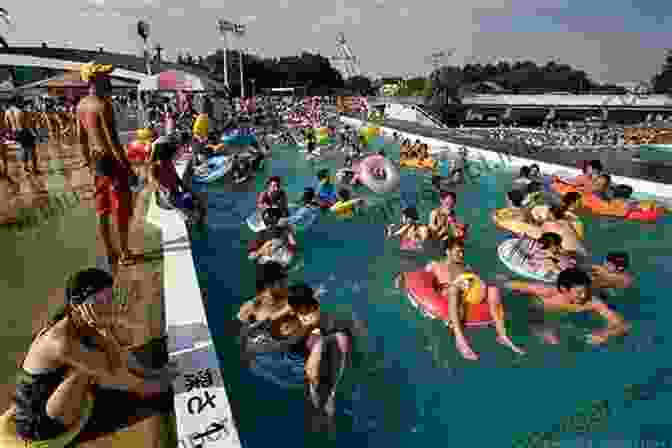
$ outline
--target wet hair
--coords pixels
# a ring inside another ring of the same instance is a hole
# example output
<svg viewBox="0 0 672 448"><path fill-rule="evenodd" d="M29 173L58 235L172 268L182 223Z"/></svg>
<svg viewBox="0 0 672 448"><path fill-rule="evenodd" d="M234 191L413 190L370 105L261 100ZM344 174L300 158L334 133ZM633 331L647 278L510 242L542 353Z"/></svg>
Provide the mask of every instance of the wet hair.
<svg viewBox="0 0 672 448"><path fill-rule="evenodd" d="M521 191L516 189L516 190L509 191L507 194L507 198L511 201L513 205L517 207L521 207L523 203L524 199L524 195Z"/></svg>
<svg viewBox="0 0 672 448"><path fill-rule="evenodd" d="M419 220L419 216L416 208L414 207L407 207L402 211L402 215L411 220L415 221Z"/></svg>
<svg viewBox="0 0 672 448"><path fill-rule="evenodd" d="M385 151L384 150L380 150L376 153L379 155L385 157L386 155Z"/></svg>
<svg viewBox="0 0 672 448"><path fill-rule="evenodd" d="M597 177L600 178L602 178L606 181L607 185L611 185L611 176L607 174L601 174Z"/></svg>
<svg viewBox="0 0 672 448"><path fill-rule="evenodd" d="M629 268L629 257L628 253L620 251L616 251L614 252L610 252L606 257L606 261L612 263L618 268L623 270Z"/></svg>
<svg viewBox="0 0 672 448"><path fill-rule="evenodd" d="M350 191L344 188L343 188L338 191L339 200L346 201L350 200Z"/></svg>
<svg viewBox="0 0 672 448"><path fill-rule="evenodd" d="M281 184L281 178L278 176L270 176L266 182L266 186L268 186L272 183L274 182L278 184Z"/></svg>
<svg viewBox="0 0 672 448"><path fill-rule="evenodd" d="M626 185L620 184L622 185L617 185L613 187L612 188L614 198L625 199L627 199L631 197L634 191L632 187L628 185Z"/></svg>
<svg viewBox="0 0 672 448"><path fill-rule="evenodd" d="M540 172L541 171L539 165L537 164L533 164L529 167L530 171L530 175L532 171L535 170L538 172Z"/></svg>
<svg viewBox="0 0 672 448"><path fill-rule="evenodd" d="M325 168L321 169L317 172L317 176L318 180L324 180L328 179L329 175L329 170Z"/></svg>
<svg viewBox="0 0 672 448"><path fill-rule="evenodd" d="M90 268L78 272L72 275L66 282L65 295L65 304L74 306L83 304L89 298L101 290L112 287L114 283L113 277L105 271L95 268Z"/></svg>
<svg viewBox="0 0 672 448"><path fill-rule="evenodd" d="M537 181L533 181L528 184L528 185L526 189L527 194L535 193L537 192L541 192L543 189L543 184Z"/></svg>
<svg viewBox="0 0 672 448"><path fill-rule="evenodd" d="M562 206L568 208L575 204L576 203L581 199L581 195L577 192L572 191L567 193L562 196Z"/></svg>
<svg viewBox="0 0 672 448"><path fill-rule="evenodd" d="M268 263L256 265L256 288L257 294L272 286L278 282L287 278L287 274L282 265L276 262L268 262Z"/></svg>
<svg viewBox="0 0 672 448"><path fill-rule="evenodd" d="M566 218L565 214L567 210L568 207L567 207L563 205L561 206L557 206L551 207L550 212L553 217L553 218L558 220Z"/></svg>
<svg viewBox="0 0 672 448"><path fill-rule="evenodd" d="M309 187L304 190L302 197L302 202L304 202L304 204L313 202L315 198L315 190L311 187Z"/></svg>
<svg viewBox="0 0 672 448"><path fill-rule="evenodd" d="M548 249L552 246L557 246L561 245L562 241L562 237L558 234L553 232L544 232L537 241L537 242L544 250Z"/></svg>
<svg viewBox="0 0 672 448"><path fill-rule="evenodd" d="M525 177L525 178L529 177L531 170L529 166L522 166L520 169L519 173L519 177Z"/></svg>
<svg viewBox="0 0 672 448"><path fill-rule="evenodd" d="M275 320L271 323L270 334L275 339L286 339L296 332L301 329L302 325L300 320L294 315L285 315Z"/></svg>
<svg viewBox="0 0 672 448"><path fill-rule="evenodd" d="M444 191L446 190L439 192L440 199L442 200L449 196L453 198L454 202L457 202L457 195L455 192L451 191Z"/></svg>
<svg viewBox="0 0 672 448"><path fill-rule="evenodd" d="M312 288L305 283L298 283L288 287L288 304L294 311L300 314L307 314L319 310L319 302L314 296L314 292Z"/></svg>
<svg viewBox="0 0 672 448"><path fill-rule="evenodd" d="M460 238L454 236L453 236L441 241L441 249L444 253L449 250L451 250L458 246L464 248L464 239Z"/></svg>
<svg viewBox="0 0 672 448"><path fill-rule="evenodd" d="M561 291L564 289L568 290L575 287L580 286L590 287L591 283L590 277L583 271L577 268L568 268L559 273L556 283L557 288Z"/></svg>
<svg viewBox="0 0 672 448"><path fill-rule="evenodd" d="M592 161L588 162L587 166L590 166L594 171L598 171L599 172L603 171L603 166L600 160L590 160Z"/></svg>

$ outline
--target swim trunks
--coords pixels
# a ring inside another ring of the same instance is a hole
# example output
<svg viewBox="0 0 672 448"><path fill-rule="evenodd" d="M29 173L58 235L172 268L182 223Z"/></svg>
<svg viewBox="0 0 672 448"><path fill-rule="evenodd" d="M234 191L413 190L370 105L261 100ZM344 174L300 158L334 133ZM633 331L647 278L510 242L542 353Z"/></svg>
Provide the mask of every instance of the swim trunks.
<svg viewBox="0 0 672 448"><path fill-rule="evenodd" d="M129 175L128 171L124 168L118 160L110 156L106 156L96 162L95 189L95 205L97 214L100 216L110 215L114 212L118 220L123 221L127 221L131 214Z"/></svg>

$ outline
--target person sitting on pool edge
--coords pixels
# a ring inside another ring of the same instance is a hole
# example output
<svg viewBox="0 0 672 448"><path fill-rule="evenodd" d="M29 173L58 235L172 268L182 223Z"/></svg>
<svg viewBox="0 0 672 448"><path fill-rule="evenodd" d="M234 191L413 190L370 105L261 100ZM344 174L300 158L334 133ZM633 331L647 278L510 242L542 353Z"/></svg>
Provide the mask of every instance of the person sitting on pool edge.
<svg viewBox="0 0 672 448"><path fill-rule="evenodd" d="M363 198L359 198L351 199L350 191L344 188L340 188L338 192L338 199L336 203L330 208L336 215L342 218L351 218L354 216L354 212L355 206L363 200Z"/></svg>
<svg viewBox="0 0 672 448"><path fill-rule="evenodd" d="M151 164L151 174L158 187L158 193L164 196L171 205L186 214L188 221L201 224L206 212L203 205L193 193L189 187L184 183L178 174L172 159L174 155L173 148L165 148L155 154L158 161Z"/></svg>
<svg viewBox="0 0 672 448"><path fill-rule="evenodd" d="M459 281L461 276L466 273L477 275L471 268L464 263L464 242L461 238L452 237L442 242L442 248L445 253L445 259L441 261L433 261L426 265L425 270L434 274L439 286L440 293L446 297L450 306L450 328L454 335L457 350L466 360L478 360L478 355L472 350L464 333L463 326L463 317L467 301L471 302L469 294L473 294L471 287ZM526 353L514 344L507 335L502 313L498 312L502 307L500 290L496 286L487 284L478 278L480 285L480 299L475 297L475 300L488 302L491 315L494 319L498 343L507 347L516 353L521 354Z"/></svg>
<svg viewBox="0 0 672 448"><path fill-rule="evenodd" d="M423 242L431 238L431 231L427 225L419 224L419 216L416 207L406 207L402 212L401 221L400 225L390 224L386 229L386 238L400 237L401 243L400 248L403 250L419 250L423 247Z"/></svg>
<svg viewBox="0 0 672 448"><path fill-rule="evenodd" d="M626 271L629 266L629 255L625 252L611 252L606 256L604 264L591 266L591 271L589 274L594 288L603 288L626 289L632 286L634 279L632 274Z"/></svg>
<svg viewBox="0 0 672 448"><path fill-rule="evenodd" d="M576 268L569 268L564 270L559 275L555 287L544 283L512 280L500 277L503 287L515 293L531 296L535 299L533 303L537 306L539 311L548 312L568 312L572 313L589 312L596 313L607 321L607 327L595 330L586 336L586 341L591 344L596 345L602 344L612 337L622 336L628 333L631 327L621 314L609 308L607 304L592 295L592 283L588 274ZM559 339L556 332L548 328L544 328L542 335L545 342L558 345Z"/></svg>
<svg viewBox="0 0 672 448"><path fill-rule="evenodd" d="M430 212L429 221L429 228L433 239L440 240L444 240L448 238L452 235L463 238L466 237L465 233L466 227L458 222L456 218L455 209L457 198L457 194L451 191L440 191L440 206Z"/></svg>
<svg viewBox="0 0 672 448"><path fill-rule="evenodd" d="M136 368L132 371L123 358L124 349L119 346L112 329L121 322L118 307L113 298L113 278L104 271L93 268L80 271L69 277L66 286L65 307L53 317L34 337L23 361L18 375L13 408L16 422L17 436L28 444L33 441L48 441L76 429L81 419L92 410L92 393L95 386L115 385L145 398L150 398L168 390L174 374L154 381L143 378L147 373Z"/></svg>

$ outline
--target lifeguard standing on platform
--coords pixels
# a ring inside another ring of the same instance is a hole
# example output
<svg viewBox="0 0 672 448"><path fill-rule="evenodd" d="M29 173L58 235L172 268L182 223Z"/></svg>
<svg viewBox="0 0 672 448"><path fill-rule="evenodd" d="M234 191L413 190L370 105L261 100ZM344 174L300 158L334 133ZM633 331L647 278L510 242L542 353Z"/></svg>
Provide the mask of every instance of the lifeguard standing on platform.
<svg viewBox="0 0 672 448"><path fill-rule="evenodd" d="M86 164L92 171L95 181L95 205L99 221L99 231L104 243L110 266L115 264L128 265L132 264L133 258L128 248L129 224L133 209L131 191L131 186L137 179L117 134L113 105L109 97L111 90L111 83L109 75L113 70L113 66L90 63L81 66L81 79L89 83L89 95L81 99L76 112L78 141ZM111 235L110 216L113 212L116 216L121 254L117 253L113 246Z"/></svg>

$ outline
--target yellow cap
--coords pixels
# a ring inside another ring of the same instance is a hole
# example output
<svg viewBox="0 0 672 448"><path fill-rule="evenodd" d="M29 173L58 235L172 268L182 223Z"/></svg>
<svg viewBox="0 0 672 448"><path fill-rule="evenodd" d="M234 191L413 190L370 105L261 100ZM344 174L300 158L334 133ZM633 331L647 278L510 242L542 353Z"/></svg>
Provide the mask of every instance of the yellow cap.
<svg viewBox="0 0 672 448"><path fill-rule="evenodd" d="M109 74L114 70L112 65L105 65L93 63L89 63L80 65L80 71L81 79L87 82L93 79L96 75L101 74Z"/></svg>

